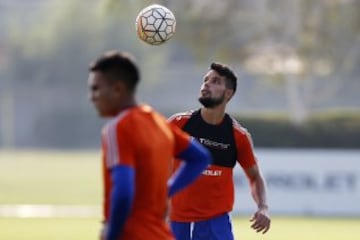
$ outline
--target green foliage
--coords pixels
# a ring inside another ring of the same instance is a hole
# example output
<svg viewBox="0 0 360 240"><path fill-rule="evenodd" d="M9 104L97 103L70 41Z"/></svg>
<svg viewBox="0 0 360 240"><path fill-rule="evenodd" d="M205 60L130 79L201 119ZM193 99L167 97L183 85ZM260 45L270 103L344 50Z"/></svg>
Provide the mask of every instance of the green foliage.
<svg viewBox="0 0 360 240"><path fill-rule="evenodd" d="M241 124L250 131L256 147L276 147L281 148L288 147L311 148L360 148L360 114L355 112L350 113L340 112L314 114L305 122L301 125L294 125L287 116L280 114L248 116L236 117ZM96 117L94 112L82 111L67 109L62 110L58 109L54 109L54 111L44 115L40 115L34 126L34 131L36 134L33 138L32 143L36 146L66 148L71 149L81 147L93 147L99 145L99 130L104 123Z"/></svg>
<svg viewBox="0 0 360 240"><path fill-rule="evenodd" d="M360 148L360 113L340 113L316 114L309 118L303 125L299 126L293 125L289 119L281 115L269 117L268 116L244 117L238 117L239 122L245 127L247 128L252 135L255 145L261 147L288 147L311 148Z"/></svg>
<svg viewBox="0 0 360 240"><path fill-rule="evenodd" d="M31 24L23 24L24 19L12 22L9 28L9 41L7 42L9 67L8 69L10 81L40 84L58 85L72 87L83 87L87 72L88 64L101 53L107 50L115 49L132 52L135 56L141 56L138 61L144 64L144 71L151 70L147 81L157 80L159 75L155 74L162 69L163 65L167 63L168 47L162 46L162 52L153 47L147 46L138 39L135 30L135 20L137 12L144 6L142 2L130 1L94 1L82 0L76 1L64 0L55 5L56 9L46 8L37 9L38 15L24 18L31 20Z"/></svg>
<svg viewBox="0 0 360 240"><path fill-rule="evenodd" d="M59 2L56 6L56 9L50 9L46 8L38 9L38 16L33 16L32 24L24 24L21 22L13 22L13 26L9 29L13 29L10 34L11 43L13 47L17 47L22 50L25 57L29 57L30 59L42 57L52 53L56 53L58 49L64 47L68 41L81 37L85 39L88 38L95 38L94 33L101 28L101 24L100 18L96 13L96 6L84 4L89 1L82 0L78 1L72 1L67 0ZM89 42L83 42L83 44L89 44Z"/></svg>
<svg viewBox="0 0 360 240"><path fill-rule="evenodd" d="M64 1L58 4L56 9L43 9L39 10L39 20L29 25L18 24L16 28L19 30L9 36L11 39L9 48L10 54L10 66L12 73L12 78L16 81L21 81L43 83L59 82L57 76L62 76L62 83L69 81L73 83L80 79L83 84L83 79L78 75L79 71L70 71L75 67L86 70L86 63L88 62L89 52L83 50L102 46L102 41L97 38L97 33L105 28L100 18L96 13L96 8L84 3L88 1ZM84 41L84 39L93 39L90 41Z"/></svg>

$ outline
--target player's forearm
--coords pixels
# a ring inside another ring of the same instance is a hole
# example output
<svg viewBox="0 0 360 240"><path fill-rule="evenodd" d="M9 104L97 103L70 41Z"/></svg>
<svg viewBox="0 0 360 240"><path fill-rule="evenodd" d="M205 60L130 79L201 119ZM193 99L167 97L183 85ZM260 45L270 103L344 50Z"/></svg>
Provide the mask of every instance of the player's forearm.
<svg viewBox="0 0 360 240"><path fill-rule="evenodd" d="M109 223L108 224L108 230L106 238L106 240L114 240L118 239L120 234L122 231L130 211L130 207L132 202L130 197L126 197L120 196L119 189L114 189L112 196L112 200L114 203L112 204Z"/></svg>
<svg viewBox="0 0 360 240"><path fill-rule="evenodd" d="M125 222L130 212L130 211L134 196L134 182L135 174L134 169L126 166L116 166L112 171L113 187L111 195L111 203L109 221L107 224L106 240L114 240L118 239L121 232L125 224Z"/></svg>
<svg viewBox="0 0 360 240"><path fill-rule="evenodd" d="M174 194L182 189L187 186L197 178L201 173L212 161L211 155L208 150L195 140L190 143L189 147L178 156L183 162L182 164L168 181L169 190L168 194L171 198Z"/></svg>
<svg viewBox="0 0 360 240"><path fill-rule="evenodd" d="M253 198L257 205L259 209L262 208L268 208L266 196L266 187L265 182L262 176L260 174L250 180L250 184L251 192Z"/></svg>

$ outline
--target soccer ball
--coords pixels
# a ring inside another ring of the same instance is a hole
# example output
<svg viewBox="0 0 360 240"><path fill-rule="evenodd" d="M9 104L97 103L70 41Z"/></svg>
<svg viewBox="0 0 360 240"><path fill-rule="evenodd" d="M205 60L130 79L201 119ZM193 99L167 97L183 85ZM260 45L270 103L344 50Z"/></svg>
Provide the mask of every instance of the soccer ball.
<svg viewBox="0 0 360 240"><path fill-rule="evenodd" d="M167 8L161 5L153 4L141 10L137 16L136 21L136 27L137 33L140 39L149 44L154 45L160 45L168 40L174 35L176 26L176 20L174 14Z"/></svg>

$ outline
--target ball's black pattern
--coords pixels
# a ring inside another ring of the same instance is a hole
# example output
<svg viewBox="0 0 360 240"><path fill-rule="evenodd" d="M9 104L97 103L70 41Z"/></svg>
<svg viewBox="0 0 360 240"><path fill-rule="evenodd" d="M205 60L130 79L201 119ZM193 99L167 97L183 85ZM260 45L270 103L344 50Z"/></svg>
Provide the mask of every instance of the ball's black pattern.
<svg viewBox="0 0 360 240"><path fill-rule="evenodd" d="M157 5L153 5L146 8L140 12L137 18L137 29L139 37L146 42L153 45L158 45L168 40L174 35L175 31L176 21L174 16L172 12L166 8L162 6Z"/></svg>

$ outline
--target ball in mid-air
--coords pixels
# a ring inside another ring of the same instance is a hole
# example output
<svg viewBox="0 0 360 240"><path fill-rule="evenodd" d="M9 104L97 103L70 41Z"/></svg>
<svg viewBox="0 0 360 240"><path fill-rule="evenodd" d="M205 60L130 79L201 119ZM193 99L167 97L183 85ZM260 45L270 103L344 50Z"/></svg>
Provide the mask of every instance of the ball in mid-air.
<svg viewBox="0 0 360 240"><path fill-rule="evenodd" d="M154 45L159 45L165 42L171 38L175 33L176 24L176 20L174 15L171 10L161 5L157 4L153 4L141 10L137 16L136 21L136 27L137 33L140 39L149 44Z"/></svg>

